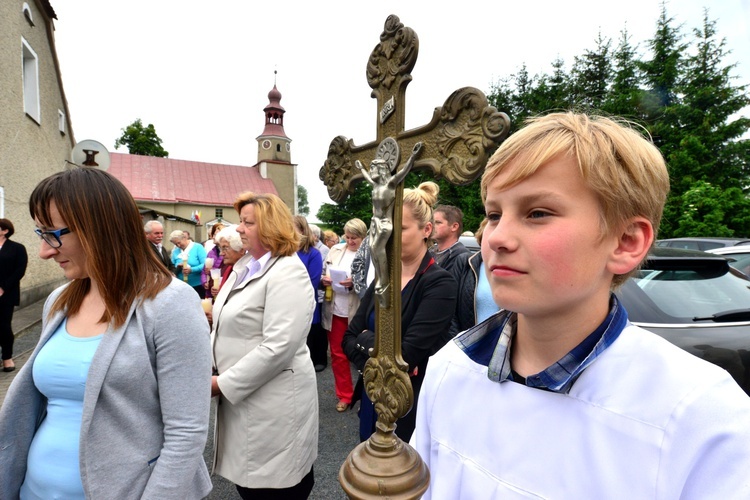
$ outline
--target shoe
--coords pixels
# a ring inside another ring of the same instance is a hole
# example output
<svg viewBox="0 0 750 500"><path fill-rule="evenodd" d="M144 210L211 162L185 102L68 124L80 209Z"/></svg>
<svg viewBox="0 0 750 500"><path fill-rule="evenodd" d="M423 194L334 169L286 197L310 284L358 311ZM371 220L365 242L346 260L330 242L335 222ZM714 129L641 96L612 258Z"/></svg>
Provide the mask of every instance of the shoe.
<svg viewBox="0 0 750 500"><path fill-rule="evenodd" d="M325 370L326 366L321 364L318 364L314 366L315 372L321 372Z"/></svg>
<svg viewBox="0 0 750 500"><path fill-rule="evenodd" d="M351 406L351 403L344 403L343 401L339 401L336 406L337 413L338 412L344 412L348 410Z"/></svg>
<svg viewBox="0 0 750 500"><path fill-rule="evenodd" d="M7 366L3 363L3 372L11 372L15 370L15 365Z"/></svg>

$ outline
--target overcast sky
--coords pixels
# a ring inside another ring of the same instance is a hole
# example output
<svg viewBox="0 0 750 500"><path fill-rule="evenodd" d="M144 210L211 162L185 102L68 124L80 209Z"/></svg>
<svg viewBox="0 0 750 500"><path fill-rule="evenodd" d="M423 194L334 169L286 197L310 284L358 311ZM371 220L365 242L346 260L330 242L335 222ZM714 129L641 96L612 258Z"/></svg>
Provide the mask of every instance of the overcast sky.
<svg viewBox="0 0 750 500"><path fill-rule="evenodd" d="M332 138L342 134L360 145L375 139L376 106L365 76L366 63L389 14L395 14L417 33L421 49L406 96L406 128L413 128L428 122L434 110L455 90L468 85L489 93L492 83L517 72L525 62L530 74L551 73L551 61L561 56L569 70L575 56L594 49L599 31L615 45L625 27L642 53L647 53L646 41L653 36L662 0L632 0L621 2L594 0L540 0L382 1L378 2L282 0L263 2L236 0L213 2L190 0L130 0L124 3L95 0L51 0L58 17L56 24L57 50L76 141L95 139L112 151L122 129L137 118L154 125L170 158L250 166L257 160L257 137L264 130L264 111L277 69L276 83L285 109L285 132L292 141L292 162L297 164L299 183L308 189L312 219L321 203L330 201L318 175ZM672 0L667 2L667 13L682 25L685 36L701 26L704 5L731 52L725 63L737 63L737 83L750 84L750 0Z"/></svg>

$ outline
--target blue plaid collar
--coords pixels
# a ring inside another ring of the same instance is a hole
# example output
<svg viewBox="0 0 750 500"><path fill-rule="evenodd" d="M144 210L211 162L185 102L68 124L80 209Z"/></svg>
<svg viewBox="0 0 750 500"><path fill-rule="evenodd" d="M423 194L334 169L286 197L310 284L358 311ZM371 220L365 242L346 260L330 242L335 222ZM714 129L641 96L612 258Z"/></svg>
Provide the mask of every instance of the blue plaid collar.
<svg viewBox="0 0 750 500"><path fill-rule="evenodd" d="M613 293L610 300L610 312L600 326L578 345L561 359L541 372L526 378L526 386L562 393L568 393L573 384L584 370L614 342L628 323L627 313ZM477 363L488 367L488 379L497 382L513 381L510 362L510 347L512 339L516 332L517 320L516 313L502 310L483 322L457 336L454 341L467 356Z"/></svg>

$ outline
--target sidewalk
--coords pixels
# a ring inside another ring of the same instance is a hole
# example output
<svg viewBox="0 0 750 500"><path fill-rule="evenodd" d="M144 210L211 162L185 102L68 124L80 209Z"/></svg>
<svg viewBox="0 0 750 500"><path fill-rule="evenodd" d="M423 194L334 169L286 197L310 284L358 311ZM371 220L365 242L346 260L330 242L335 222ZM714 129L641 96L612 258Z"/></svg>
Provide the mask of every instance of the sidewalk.
<svg viewBox="0 0 750 500"><path fill-rule="evenodd" d="M13 317L12 326L15 336L18 337L27 330L34 327L41 321L44 303L43 299L26 307L16 310ZM4 400L8 388L11 382L20 369L28 359L32 351L28 349L23 352L14 349L14 354L13 358L16 368L12 373L0 372L0 403Z"/></svg>

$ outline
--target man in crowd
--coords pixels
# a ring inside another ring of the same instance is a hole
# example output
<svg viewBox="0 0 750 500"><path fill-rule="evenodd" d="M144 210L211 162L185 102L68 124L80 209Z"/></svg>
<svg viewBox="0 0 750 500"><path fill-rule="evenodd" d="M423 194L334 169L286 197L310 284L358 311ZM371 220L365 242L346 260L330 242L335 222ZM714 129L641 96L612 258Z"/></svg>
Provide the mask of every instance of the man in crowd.
<svg viewBox="0 0 750 500"><path fill-rule="evenodd" d="M450 272L453 265L459 255L468 253L468 249L463 244L459 242L459 237L462 233L463 229L463 213L459 208L451 205L436 205L434 212L434 224L435 228L433 236L437 243L437 247L433 249L433 253L436 263Z"/></svg>
<svg viewBox="0 0 750 500"><path fill-rule="evenodd" d="M164 233L163 225L159 221L151 220L144 225L144 230L146 238L151 244L152 248L159 258L173 275L175 271L174 265L171 260L169 252L162 245Z"/></svg>

